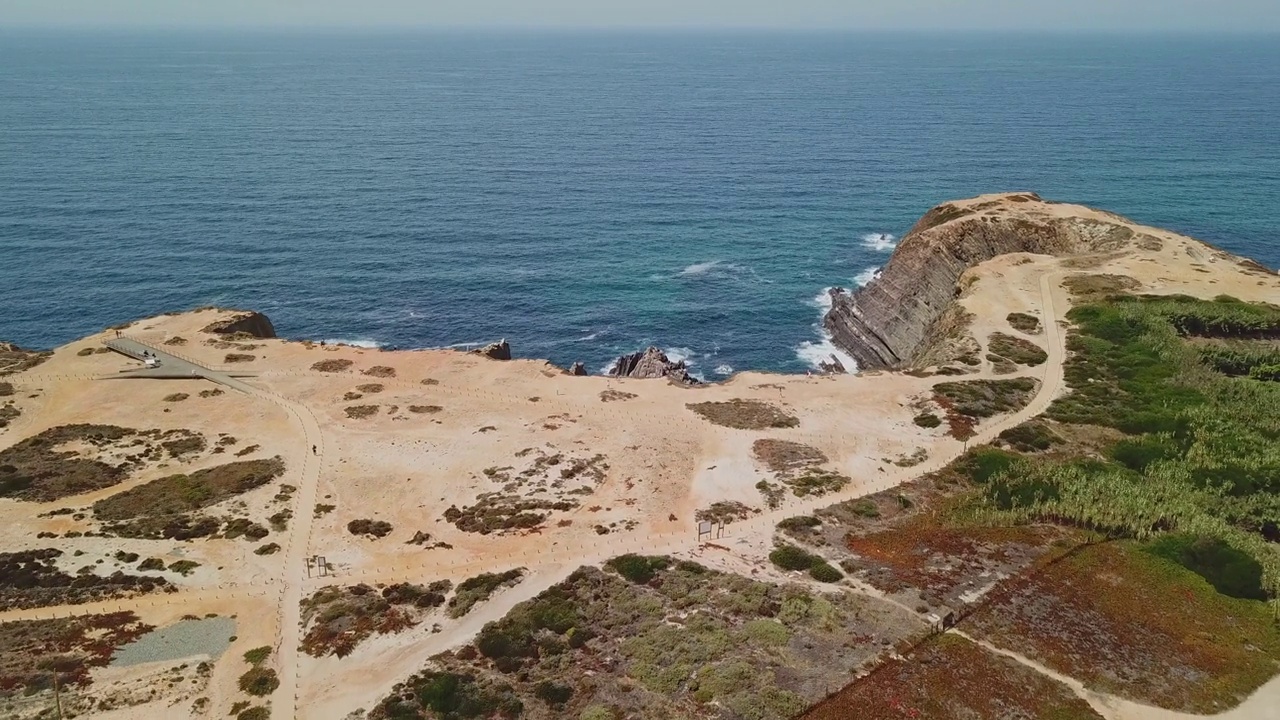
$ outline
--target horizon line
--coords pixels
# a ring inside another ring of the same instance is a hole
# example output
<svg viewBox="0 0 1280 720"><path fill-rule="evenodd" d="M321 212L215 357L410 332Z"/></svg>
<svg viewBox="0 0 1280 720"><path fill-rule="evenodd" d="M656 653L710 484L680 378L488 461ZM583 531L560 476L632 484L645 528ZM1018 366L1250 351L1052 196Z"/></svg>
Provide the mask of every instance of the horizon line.
<svg viewBox="0 0 1280 720"><path fill-rule="evenodd" d="M1280 28L1250 28L1054 27L1032 26L984 27L922 27L884 26L874 27L802 25L788 26L712 24L657 24L645 25L552 23L540 24L424 24L368 23L359 24L297 23L115 23L103 24L81 23L6 23L0 20L0 32L29 31L68 31L96 33L151 31L182 32L202 31L235 32L414 33L492 32L550 33L561 32L616 34L621 33L715 33L855 35L881 34L906 35L1002 35L1016 33L1035 35L1159 36L1204 37L1223 36L1280 37Z"/></svg>

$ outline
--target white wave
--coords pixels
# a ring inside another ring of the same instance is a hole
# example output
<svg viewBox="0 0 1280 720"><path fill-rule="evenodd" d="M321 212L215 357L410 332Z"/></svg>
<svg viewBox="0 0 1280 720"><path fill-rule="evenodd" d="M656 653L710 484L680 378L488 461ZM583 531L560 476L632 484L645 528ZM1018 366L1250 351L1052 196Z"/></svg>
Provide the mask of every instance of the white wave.
<svg viewBox="0 0 1280 720"><path fill-rule="evenodd" d="M735 369L731 366L727 364L721 364L714 369L714 371L717 375L724 376L728 376L734 373Z"/></svg>
<svg viewBox="0 0 1280 720"><path fill-rule="evenodd" d="M870 233L862 236L861 240L864 247L877 252L889 252L896 248L897 244L897 240L896 236L886 233Z"/></svg>
<svg viewBox="0 0 1280 720"><path fill-rule="evenodd" d="M821 363L829 363L834 355L850 374L856 371L857 365L855 360L832 343L829 333L823 332L823 339L816 341L803 341L795 350L797 358L815 370L821 370Z"/></svg>
<svg viewBox="0 0 1280 720"><path fill-rule="evenodd" d="M856 286L863 287L880 276L880 268L876 267L872 267L866 269L854 277L854 282ZM828 301L828 308L830 304Z"/></svg>
<svg viewBox="0 0 1280 720"><path fill-rule="evenodd" d="M377 349L384 345L377 341L369 339L325 339L323 342L328 345L344 345L361 348L370 349Z"/></svg>
<svg viewBox="0 0 1280 720"><path fill-rule="evenodd" d="M820 310L824 316L832 307L833 302L830 293L833 288L829 287L825 289L806 303L813 307Z"/></svg>
<svg viewBox="0 0 1280 720"><path fill-rule="evenodd" d="M600 332L595 332L585 336L572 340L572 342L586 342L594 340L600 335Z"/></svg>
<svg viewBox="0 0 1280 720"><path fill-rule="evenodd" d="M720 259L706 262L691 264L678 273L679 276L693 276L705 274L723 263Z"/></svg>
<svg viewBox="0 0 1280 720"><path fill-rule="evenodd" d="M667 348L663 350L669 361L676 363L684 361L686 365L691 367L696 364L696 360L692 359L694 352L690 349L686 347L678 347L674 348Z"/></svg>

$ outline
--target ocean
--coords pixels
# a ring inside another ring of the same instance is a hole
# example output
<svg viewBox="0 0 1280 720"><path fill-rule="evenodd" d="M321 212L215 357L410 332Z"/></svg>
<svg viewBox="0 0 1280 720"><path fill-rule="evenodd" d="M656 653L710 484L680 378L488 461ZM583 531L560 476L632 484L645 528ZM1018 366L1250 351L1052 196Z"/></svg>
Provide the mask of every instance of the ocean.
<svg viewBox="0 0 1280 720"><path fill-rule="evenodd" d="M327 33L56 33L0 30L0 338L33 347L53 347L125 320L209 304L263 310L283 337L420 349L508 339L515 354L601 370L617 355L657 344L710 380L741 370L803 371L822 351L818 324L825 287L865 282L917 218L938 202L985 192L1031 190L1052 199L1090 204L1191 235L1276 267L1280 261L1280 37L547 32Z"/></svg>

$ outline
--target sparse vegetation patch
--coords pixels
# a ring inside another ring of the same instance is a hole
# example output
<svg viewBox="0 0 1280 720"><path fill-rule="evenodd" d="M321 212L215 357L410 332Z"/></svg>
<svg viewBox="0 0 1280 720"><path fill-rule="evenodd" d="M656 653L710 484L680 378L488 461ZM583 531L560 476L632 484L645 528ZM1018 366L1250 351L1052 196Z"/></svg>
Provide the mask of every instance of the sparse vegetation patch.
<svg viewBox="0 0 1280 720"><path fill-rule="evenodd" d="M417 625L434 610L442 606L452 585L447 579L426 586L409 583L399 583L375 588L365 584L343 587L328 587L320 590L302 602L303 623L307 628L302 644L303 651L315 657L330 655L341 657L348 655L361 643L374 635L400 632Z"/></svg>
<svg viewBox="0 0 1280 720"><path fill-rule="evenodd" d="M485 573L465 580L458 585L455 593L448 603L448 614L452 619L464 616L477 604L488 600L492 594L500 589L518 584L524 578L524 571L521 567L500 573Z"/></svg>
<svg viewBox="0 0 1280 720"><path fill-rule="evenodd" d="M310 367L314 371L332 373L342 372L346 371L352 367L354 361L347 359L328 359L316 362Z"/></svg>
<svg viewBox="0 0 1280 720"><path fill-rule="evenodd" d="M347 406L344 411L347 418L352 419L365 419L374 416L379 412L380 406L376 405Z"/></svg>
<svg viewBox="0 0 1280 720"><path fill-rule="evenodd" d="M688 408L713 424L737 429L752 430L762 430L774 428L790 428L799 426L798 419L767 403L757 400L736 399L722 402L708 402L688 404Z"/></svg>
<svg viewBox="0 0 1280 720"><path fill-rule="evenodd" d="M130 575L118 570L106 577L92 573L93 565L85 566L86 571L72 575L62 571L54 561L64 553L54 547L0 554L0 611L83 603L134 596L168 588L168 582L162 578Z"/></svg>

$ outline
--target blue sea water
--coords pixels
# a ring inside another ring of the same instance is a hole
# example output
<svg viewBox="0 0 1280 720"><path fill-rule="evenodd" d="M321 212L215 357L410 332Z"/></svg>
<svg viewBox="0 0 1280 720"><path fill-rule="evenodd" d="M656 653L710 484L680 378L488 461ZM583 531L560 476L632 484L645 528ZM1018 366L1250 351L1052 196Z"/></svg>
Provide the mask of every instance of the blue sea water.
<svg viewBox="0 0 1280 720"><path fill-rule="evenodd" d="M1211 37L766 34L761 33L59 34L9 31L0 34L0 338L31 346L54 346L127 319L210 304L262 309L284 337L357 340L414 348L508 338L517 355L601 368L616 355L652 344L679 350L709 379L734 369L802 370L818 336L816 298L829 285L850 285L889 256L885 234L899 235L936 202L993 191L1032 189L1049 198L1088 203L1192 235L1277 267L1280 259L1280 37Z"/></svg>

